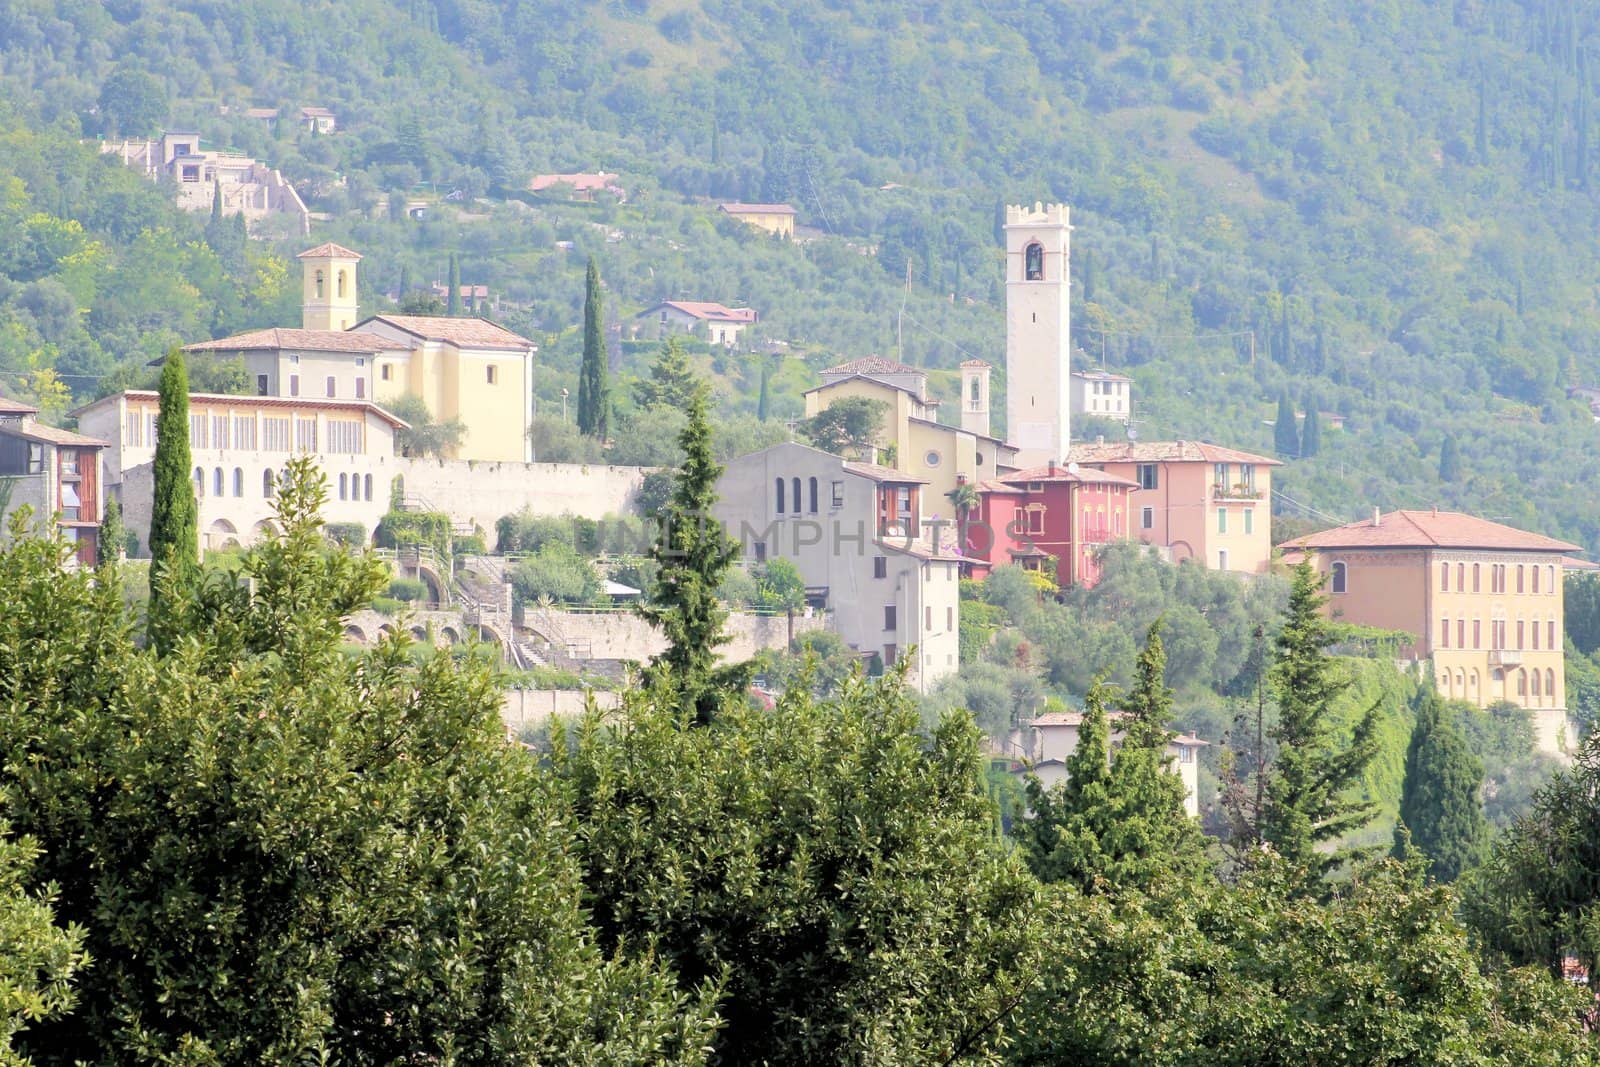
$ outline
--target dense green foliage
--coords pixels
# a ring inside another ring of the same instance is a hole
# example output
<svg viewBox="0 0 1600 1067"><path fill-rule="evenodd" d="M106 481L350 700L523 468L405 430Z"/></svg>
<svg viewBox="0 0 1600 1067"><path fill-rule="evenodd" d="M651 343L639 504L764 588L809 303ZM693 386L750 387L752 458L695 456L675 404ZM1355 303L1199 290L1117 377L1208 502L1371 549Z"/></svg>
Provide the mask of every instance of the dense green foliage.
<svg viewBox="0 0 1600 1067"><path fill-rule="evenodd" d="M183 353L176 348L168 354L161 373L154 459L149 546L151 555L149 621L150 639L161 648L167 646L174 621L174 604L184 598L199 557L197 488L191 476L189 436L189 393Z"/></svg>
<svg viewBox="0 0 1600 1067"><path fill-rule="evenodd" d="M461 419L453 418L442 422L437 420L421 397L410 393L404 393L386 402L387 410L408 424L396 429L396 445L402 455L413 457L442 457L450 455L460 446L467 433L467 427Z"/></svg>
<svg viewBox="0 0 1600 1067"><path fill-rule="evenodd" d="M597 263L591 255L587 269L583 325L583 351L577 398L577 426L583 434L603 441L609 436L611 405L603 317L603 300Z"/></svg>
<svg viewBox="0 0 1600 1067"><path fill-rule="evenodd" d="M883 438L882 430L889 406L883 401L862 397L845 397L831 404L825 409L799 423L797 427L816 447L834 454L870 462L876 459L875 448Z"/></svg>
<svg viewBox="0 0 1600 1067"><path fill-rule="evenodd" d="M71 980L86 961L81 948L83 937L81 929L57 927L51 903L55 887L47 885L36 891L27 885L39 850L32 838L13 839L9 826L0 821L0 1066L23 1067L28 1061L17 1054L17 1034L30 1024L44 1023L72 1009L74 998Z"/></svg>
<svg viewBox="0 0 1600 1067"><path fill-rule="evenodd" d="M1484 775L1482 762L1474 757L1454 725L1454 715L1435 692L1424 693L1407 753L1405 782L1399 811L1400 821L1409 837L1409 847L1415 847L1429 860L1428 875L1441 882L1452 882L1479 860L1488 835L1481 798Z"/></svg>

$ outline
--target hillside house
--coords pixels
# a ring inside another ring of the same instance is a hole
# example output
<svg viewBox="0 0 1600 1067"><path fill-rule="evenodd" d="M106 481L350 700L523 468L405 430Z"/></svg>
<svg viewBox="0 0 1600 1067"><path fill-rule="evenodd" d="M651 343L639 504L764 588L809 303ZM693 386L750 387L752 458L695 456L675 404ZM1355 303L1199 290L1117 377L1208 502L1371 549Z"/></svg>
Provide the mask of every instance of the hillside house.
<svg viewBox="0 0 1600 1067"><path fill-rule="evenodd" d="M1047 789L1067 780L1066 762L1076 749L1083 716L1075 712L1048 712L1028 722L1032 734L1025 739L1029 761L1022 773L1033 773ZM1182 778L1186 789L1185 810L1190 817L1198 817L1198 775L1199 753L1208 743L1190 735L1177 735L1167 744L1168 770ZM1122 732L1115 729L1117 721L1126 715L1120 712L1109 712L1113 732L1109 740L1113 749L1122 742Z"/></svg>
<svg viewBox="0 0 1600 1067"><path fill-rule="evenodd" d="M0 397L0 536L5 536L4 518L23 504L32 508L34 521L42 531L53 523L55 532L77 547L75 559L84 566L95 564L104 498L101 454L108 442L38 422L39 408Z"/></svg>
<svg viewBox="0 0 1600 1067"><path fill-rule="evenodd" d="M649 337L664 338L674 333L690 333L712 344L731 348L736 346L743 331L759 321L758 313L752 308L732 308L713 302L672 300L661 302L636 315L636 334Z"/></svg>
<svg viewBox="0 0 1600 1067"><path fill-rule="evenodd" d="M170 181L176 190L177 206L192 213L211 213L216 194L220 189L223 215L242 214L249 224L284 217L301 235L310 233L310 213L296 191L277 171L251 158L234 153L204 149L196 132L166 132L160 140L132 140L100 144L101 153L117 157L153 181Z"/></svg>
<svg viewBox="0 0 1600 1067"><path fill-rule="evenodd" d="M1131 378L1098 369L1071 372L1071 414L1127 423L1131 416Z"/></svg>
<svg viewBox="0 0 1600 1067"><path fill-rule="evenodd" d="M734 203L719 204L719 212L740 222L777 236L791 238L794 234L796 211L788 204Z"/></svg>
<svg viewBox="0 0 1600 1067"><path fill-rule="evenodd" d="M534 176L527 186L531 192L564 197L571 200L593 203L598 193L606 193L623 202L627 199L626 190L620 183L619 175L613 173L598 172L592 173L542 174Z"/></svg>

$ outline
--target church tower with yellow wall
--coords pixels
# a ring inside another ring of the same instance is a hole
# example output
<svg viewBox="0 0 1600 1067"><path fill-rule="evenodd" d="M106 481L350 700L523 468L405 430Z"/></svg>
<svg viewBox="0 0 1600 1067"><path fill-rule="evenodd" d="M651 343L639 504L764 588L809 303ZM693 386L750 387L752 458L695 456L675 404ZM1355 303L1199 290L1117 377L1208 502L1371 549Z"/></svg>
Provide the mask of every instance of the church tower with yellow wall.
<svg viewBox="0 0 1600 1067"><path fill-rule="evenodd" d="M303 266L303 328L307 330L334 331L347 330L358 322L357 264L362 257L358 253L333 243L326 243L297 255Z"/></svg>

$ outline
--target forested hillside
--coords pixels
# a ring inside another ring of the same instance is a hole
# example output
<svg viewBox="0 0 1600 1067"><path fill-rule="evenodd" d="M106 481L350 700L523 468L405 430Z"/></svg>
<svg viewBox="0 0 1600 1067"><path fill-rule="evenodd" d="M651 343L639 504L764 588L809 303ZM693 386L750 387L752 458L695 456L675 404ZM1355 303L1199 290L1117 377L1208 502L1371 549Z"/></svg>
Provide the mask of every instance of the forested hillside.
<svg viewBox="0 0 1600 1067"><path fill-rule="evenodd" d="M367 293L443 278L447 256L518 305L501 316L518 329L547 333L541 394L552 400L571 379L585 254L597 255L621 319L663 296L755 305L767 338L794 342L774 382L790 395L832 356L895 351L911 362L948 370L969 354L998 360L1003 337L996 229L1001 203L1062 198L1074 207L1077 341L1088 356L1133 374L1142 436L1203 436L1270 452L1278 398L1348 420L1279 479L1286 497L1340 520L1372 506L1447 505L1600 546L1600 504L1575 487L1597 476L1595 425L1565 388L1600 381L1594 66L1600 4L1575 1L1243 5L1207 0L1060 3L618 2L602 5L480 0L225 5L195 0L69 4L24 0L0 8L1 132L0 389L35 389L38 371L56 366L80 395L175 340L294 318L281 278L296 241L261 244L164 208L156 191L73 147L76 138L151 133L174 123L271 161L329 218L316 232L362 249ZM631 196L626 205L506 204L534 172L603 168L620 172ZM738 230L697 197L790 201L817 240L785 246ZM246 106L292 109L311 103L335 109L341 129L329 137L241 117ZM385 194L459 192L466 206L417 221L374 216ZM749 408L758 367L745 356L716 363L732 405ZM1460 462L1439 462L1451 436Z"/></svg>

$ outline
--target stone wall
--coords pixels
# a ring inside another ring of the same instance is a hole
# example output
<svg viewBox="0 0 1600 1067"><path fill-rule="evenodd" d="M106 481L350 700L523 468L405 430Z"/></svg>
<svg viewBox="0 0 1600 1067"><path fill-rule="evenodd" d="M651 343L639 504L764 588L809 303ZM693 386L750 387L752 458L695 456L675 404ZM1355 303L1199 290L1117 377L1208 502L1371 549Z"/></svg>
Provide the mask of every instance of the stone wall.
<svg viewBox="0 0 1600 1067"><path fill-rule="evenodd" d="M602 690L526 690L512 689L503 693L501 713L507 731L516 734L529 727L537 728L555 716L566 718L577 716L585 710L587 697L592 695L597 705L603 709L615 708L620 702L618 693Z"/></svg>
<svg viewBox="0 0 1600 1067"><path fill-rule="evenodd" d="M665 650L666 640L645 620L629 612L583 612L544 611L531 606L525 611L524 626L538 636L530 642L537 652L546 642L558 656L581 662L585 660L645 660ZM722 658L735 661L750 658L760 650L786 648L791 633L788 617L741 614L731 614L726 627L732 639L718 650ZM798 613L793 620L793 636L829 628L829 615Z"/></svg>

